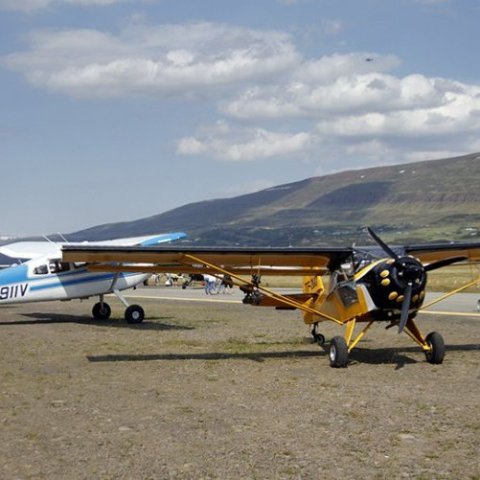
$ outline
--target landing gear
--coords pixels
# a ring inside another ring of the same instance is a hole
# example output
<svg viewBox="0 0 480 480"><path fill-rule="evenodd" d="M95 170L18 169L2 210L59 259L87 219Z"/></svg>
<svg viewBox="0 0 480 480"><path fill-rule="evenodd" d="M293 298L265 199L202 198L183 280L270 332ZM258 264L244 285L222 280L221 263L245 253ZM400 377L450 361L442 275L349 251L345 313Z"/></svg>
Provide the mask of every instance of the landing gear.
<svg viewBox="0 0 480 480"><path fill-rule="evenodd" d="M331 340L329 352L330 366L337 368L342 368L347 366L348 362L348 349L347 344L344 338L340 336L336 336Z"/></svg>
<svg viewBox="0 0 480 480"><path fill-rule="evenodd" d="M119 290L116 289L112 291L126 307L124 317L127 323L132 324L138 324L142 322L145 317L145 313L142 307L138 305L129 305L125 298L121 294ZM94 320L106 320L110 317L111 313L111 308L107 303L103 301L103 295L100 295L100 301L93 306L92 313Z"/></svg>
<svg viewBox="0 0 480 480"><path fill-rule="evenodd" d="M313 338L313 343L316 343L320 345L320 346L324 345L326 338L325 340L325 336L317 331L318 325L318 323L314 323L311 332L311 334Z"/></svg>
<svg viewBox="0 0 480 480"><path fill-rule="evenodd" d="M136 324L141 323L144 319L145 315L144 311L142 307L138 305L130 305L125 311L125 320L130 324Z"/></svg>
<svg viewBox="0 0 480 480"><path fill-rule="evenodd" d="M110 317L111 313L111 309L109 305L101 300L101 301L95 304L92 309L92 314L94 319L97 320L106 320Z"/></svg>
<svg viewBox="0 0 480 480"><path fill-rule="evenodd" d="M445 353L445 347L443 338L438 332L432 332L427 335L426 340L427 344L430 346L430 350L426 352L426 357L428 362L432 364L441 364L443 361Z"/></svg>

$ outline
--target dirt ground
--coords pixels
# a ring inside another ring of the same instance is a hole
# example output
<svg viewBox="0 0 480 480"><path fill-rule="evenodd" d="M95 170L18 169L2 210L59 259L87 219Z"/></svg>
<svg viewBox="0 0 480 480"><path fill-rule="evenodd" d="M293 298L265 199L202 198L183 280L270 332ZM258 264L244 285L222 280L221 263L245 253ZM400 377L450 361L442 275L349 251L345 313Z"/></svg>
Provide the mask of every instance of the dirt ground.
<svg viewBox="0 0 480 480"><path fill-rule="evenodd" d="M419 324L423 331L439 330L449 346L443 365L428 365L422 352L405 336L376 325L353 353L348 369L330 369L326 353L318 346L307 342L308 330L297 313L243 306L142 300L147 316L143 325L131 326L119 319L124 315L117 301L111 302L115 319L101 323L89 319L92 302L49 303L0 307L0 479L354 479L480 479L480 347L478 318L420 317ZM320 330L329 338L341 332L333 324Z"/></svg>

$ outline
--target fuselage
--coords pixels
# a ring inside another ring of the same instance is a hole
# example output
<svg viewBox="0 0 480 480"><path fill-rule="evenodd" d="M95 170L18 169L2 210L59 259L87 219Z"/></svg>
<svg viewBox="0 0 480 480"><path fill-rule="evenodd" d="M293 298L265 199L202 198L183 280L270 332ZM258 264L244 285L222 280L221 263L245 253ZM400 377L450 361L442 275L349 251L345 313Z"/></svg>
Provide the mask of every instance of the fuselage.
<svg viewBox="0 0 480 480"><path fill-rule="evenodd" d="M68 263L62 262L59 256L54 258L50 257L41 257L31 260L20 265L0 270L0 304L7 304L85 298L96 295L111 293L113 289L120 290L131 288L145 281L150 276L145 274L88 272L85 263Z"/></svg>
<svg viewBox="0 0 480 480"><path fill-rule="evenodd" d="M334 276L330 276L330 282L328 290L323 286L323 282L316 277L308 277L304 285L304 293L319 293L315 306L319 311L344 323L354 318L358 321L395 321L400 318L408 284L411 283L411 297L408 301L408 316L413 318L424 301L427 279L427 275L422 265L415 258L403 256L396 262L392 259L387 258L379 259L363 265L353 274L340 271ZM304 323L314 323L325 320L308 312L304 312Z"/></svg>

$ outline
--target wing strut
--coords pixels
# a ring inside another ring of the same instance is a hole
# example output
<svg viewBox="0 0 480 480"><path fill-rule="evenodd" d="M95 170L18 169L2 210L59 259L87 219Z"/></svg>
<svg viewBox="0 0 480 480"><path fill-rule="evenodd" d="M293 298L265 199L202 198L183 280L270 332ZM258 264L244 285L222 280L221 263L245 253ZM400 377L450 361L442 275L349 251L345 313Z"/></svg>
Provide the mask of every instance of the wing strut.
<svg viewBox="0 0 480 480"><path fill-rule="evenodd" d="M446 299L447 298L467 289L468 288L480 283L480 276L474 280L460 287L445 294L425 305L424 304L420 310L419 309L420 312L425 310L429 307Z"/></svg>
<svg viewBox="0 0 480 480"><path fill-rule="evenodd" d="M283 295L277 293L265 287L259 285L255 287L268 296L277 300L289 306L324 318L343 326L343 322L333 317L294 300ZM247 281L240 277L217 265L208 262L191 254L184 254L184 257L194 261L196 263L203 264L211 269L223 274L229 275L236 280L239 285L246 285L251 286L251 282Z"/></svg>

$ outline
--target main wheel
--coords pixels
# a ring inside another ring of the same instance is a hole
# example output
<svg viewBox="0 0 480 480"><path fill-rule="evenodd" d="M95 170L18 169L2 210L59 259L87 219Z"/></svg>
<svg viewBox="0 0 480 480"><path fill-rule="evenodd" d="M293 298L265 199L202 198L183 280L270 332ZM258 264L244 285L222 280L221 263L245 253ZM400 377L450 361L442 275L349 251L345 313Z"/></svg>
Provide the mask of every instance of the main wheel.
<svg viewBox="0 0 480 480"><path fill-rule="evenodd" d="M443 361L445 353L445 347L443 337L439 333L435 332L431 332L426 336L426 341L429 345L431 349L430 351L426 352L426 357L428 362L432 364L441 364Z"/></svg>
<svg viewBox="0 0 480 480"><path fill-rule="evenodd" d="M130 305L125 311L125 319L127 323L134 324L141 323L144 319L145 316L144 311L142 307L138 305Z"/></svg>
<svg viewBox="0 0 480 480"><path fill-rule="evenodd" d="M340 336L336 336L331 340L329 352L330 366L337 368L342 368L347 366L348 360L348 348L346 342L344 338Z"/></svg>
<svg viewBox="0 0 480 480"><path fill-rule="evenodd" d="M110 317L111 313L111 309L109 305L107 303L103 302L98 302L93 306L92 311L93 318L96 320L106 320Z"/></svg>

